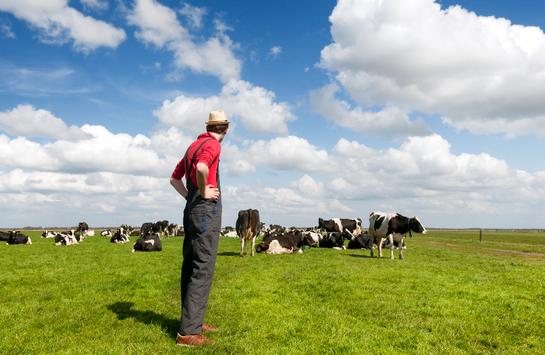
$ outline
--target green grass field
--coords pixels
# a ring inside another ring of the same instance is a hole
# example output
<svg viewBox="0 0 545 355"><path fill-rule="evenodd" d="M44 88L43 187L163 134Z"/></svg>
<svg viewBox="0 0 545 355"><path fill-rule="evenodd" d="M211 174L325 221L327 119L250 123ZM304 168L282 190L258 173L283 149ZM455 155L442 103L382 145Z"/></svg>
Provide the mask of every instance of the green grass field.
<svg viewBox="0 0 545 355"><path fill-rule="evenodd" d="M91 237L74 246L54 246L53 241L39 238L39 232L30 232L34 245L0 246L0 354L42 353L147 354L183 353L286 354L360 353L365 354L461 354L466 353L545 354L545 233L525 233L485 232L481 243L477 231L431 231L426 235L418 235L408 240L404 260L370 258L367 250L309 249L305 254L240 256L238 239L221 238L215 277L206 318L207 322L222 327L219 332L210 334L217 344L201 349L179 348L174 343L180 312L179 280L182 238L163 239L163 253L130 253L133 244L113 245L108 238Z"/></svg>

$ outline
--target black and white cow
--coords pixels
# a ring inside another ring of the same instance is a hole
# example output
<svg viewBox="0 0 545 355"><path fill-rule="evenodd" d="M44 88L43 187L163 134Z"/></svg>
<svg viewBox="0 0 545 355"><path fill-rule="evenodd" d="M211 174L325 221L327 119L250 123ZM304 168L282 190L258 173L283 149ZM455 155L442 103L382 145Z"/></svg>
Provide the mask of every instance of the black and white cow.
<svg viewBox="0 0 545 355"><path fill-rule="evenodd" d="M105 229L107 230L102 230L100 233L101 236L106 237L112 237L113 235L113 234L110 229Z"/></svg>
<svg viewBox="0 0 545 355"><path fill-rule="evenodd" d="M370 239L369 244L372 257L373 255L372 243L376 242L378 247L379 257L382 257L382 246L386 238L388 239L390 248L390 258L394 260L394 235L398 235L398 239L403 246L405 234L409 233L409 236L412 237L412 232L426 234L426 230L417 217L409 218L396 213L372 212L369 217L369 231ZM403 248L399 248L399 258L403 260Z"/></svg>
<svg viewBox="0 0 545 355"><path fill-rule="evenodd" d="M165 236L169 236L168 231L169 221L167 220L160 220L162 221L158 221L155 223L159 229L159 233L165 235Z"/></svg>
<svg viewBox="0 0 545 355"><path fill-rule="evenodd" d="M372 245L370 242L370 237L366 230L365 232L359 235L354 236L348 243L347 245L347 249L368 249L370 244Z"/></svg>
<svg viewBox="0 0 545 355"><path fill-rule="evenodd" d="M6 244L10 245L19 244L26 244L31 245L32 243L31 238L18 231L12 231L8 232L8 238L6 242Z"/></svg>
<svg viewBox="0 0 545 355"><path fill-rule="evenodd" d="M255 238L259 235L260 231L261 224L260 222L259 211L255 209L250 209L246 210L239 210L236 223L236 227L237 235L241 238L241 243L240 256L245 256L247 247L246 243L251 241L251 256L254 256L255 246Z"/></svg>
<svg viewBox="0 0 545 355"><path fill-rule="evenodd" d="M72 245L79 244L79 242L73 230L69 231L71 232L67 232L57 233L54 239L55 245L59 246L60 245Z"/></svg>
<svg viewBox="0 0 545 355"><path fill-rule="evenodd" d="M133 247L132 252L139 251L149 252L156 251L162 251L162 245L159 233L152 233L152 234L139 238L135 243Z"/></svg>
<svg viewBox="0 0 545 355"><path fill-rule="evenodd" d="M161 225L157 223L148 222L144 223L143 223L140 229L140 236L144 237L150 235L154 233L160 233L162 232Z"/></svg>
<svg viewBox="0 0 545 355"><path fill-rule="evenodd" d="M318 223L318 227L328 232L334 232L343 233L347 230L354 235L359 235L362 231L362 220L359 218L352 219L340 218L334 218L329 220L325 220L319 217Z"/></svg>
<svg viewBox="0 0 545 355"><path fill-rule="evenodd" d="M42 238L53 238L55 237L57 233L51 231L45 230L41 235Z"/></svg>
<svg viewBox="0 0 545 355"><path fill-rule="evenodd" d="M120 244L129 242L129 237L124 228L122 227L120 227L114 234L111 238L110 241L112 243Z"/></svg>
<svg viewBox="0 0 545 355"><path fill-rule="evenodd" d="M312 242L312 238L310 236L306 235L299 231L292 231L285 233L280 233L269 235L263 239L262 243L256 246L256 252L260 253L264 252L268 254L280 254L303 253L303 246L310 246Z"/></svg>
<svg viewBox="0 0 545 355"><path fill-rule="evenodd" d="M319 241L319 245L317 245L321 248L331 248L339 250L345 249L344 245L344 241L345 237L344 238L343 233L337 232L329 232Z"/></svg>

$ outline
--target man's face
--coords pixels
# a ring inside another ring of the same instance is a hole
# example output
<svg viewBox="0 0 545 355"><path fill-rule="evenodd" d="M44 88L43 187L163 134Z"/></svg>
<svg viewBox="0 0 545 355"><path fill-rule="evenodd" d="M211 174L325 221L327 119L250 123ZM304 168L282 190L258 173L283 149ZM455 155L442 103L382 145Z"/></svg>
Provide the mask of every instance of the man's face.
<svg viewBox="0 0 545 355"><path fill-rule="evenodd" d="M221 134L219 138L219 142L222 142L224 138L227 134L229 131L229 127L228 127L223 134Z"/></svg>

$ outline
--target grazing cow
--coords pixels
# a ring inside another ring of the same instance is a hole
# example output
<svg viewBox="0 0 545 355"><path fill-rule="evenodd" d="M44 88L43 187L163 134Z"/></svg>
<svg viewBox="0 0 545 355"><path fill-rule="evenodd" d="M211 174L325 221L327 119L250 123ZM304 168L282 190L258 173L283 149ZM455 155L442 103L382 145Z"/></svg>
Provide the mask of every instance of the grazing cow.
<svg viewBox="0 0 545 355"><path fill-rule="evenodd" d="M132 252L139 251L149 252L156 251L162 251L162 244L160 238L159 233L155 233L139 238L135 243L133 247Z"/></svg>
<svg viewBox="0 0 545 355"><path fill-rule="evenodd" d="M110 241L111 243L115 243L119 244L121 243L125 243L129 242L129 238L128 234L125 233L125 229L122 227L120 227L114 234L111 238Z"/></svg>
<svg viewBox="0 0 545 355"><path fill-rule="evenodd" d="M362 220L359 218L352 219L338 218L334 218L329 220L325 220L319 217L318 223L318 227L328 232L336 232L343 233L347 230L351 232L354 235L359 235L362 231Z"/></svg>
<svg viewBox="0 0 545 355"><path fill-rule="evenodd" d="M342 233L336 232L330 232L319 241L319 245L317 245L321 248L333 248L338 250L345 249L344 244L344 237Z"/></svg>
<svg viewBox="0 0 545 355"><path fill-rule="evenodd" d="M255 209L248 209L239 211L238 216L236 223L236 228L237 234L241 239L241 247L240 256L244 256L246 253L246 242L251 241L251 256L254 256L255 246L255 238L259 235L261 226L259 218L259 211Z"/></svg>
<svg viewBox="0 0 545 355"><path fill-rule="evenodd" d="M32 243L31 238L25 235L18 231L12 231L7 233L9 236L6 242L7 245L22 244L26 244L31 245Z"/></svg>
<svg viewBox="0 0 545 355"><path fill-rule="evenodd" d="M302 253L302 249L304 245L310 246L312 239L308 236L299 231L295 231L282 234L270 235L264 238L262 242L256 246L256 252L260 253L265 252L269 254L279 254Z"/></svg>
<svg viewBox="0 0 545 355"><path fill-rule="evenodd" d="M41 235L42 238L54 238L56 235L56 233L46 230L44 230L44 231Z"/></svg>
<svg viewBox="0 0 545 355"><path fill-rule="evenodd" d="M369 233L371 237L369 244L372 257L373 255L372 243L376 242L378 247L379 257L382 257L382 246L385 240L388 239L390 248L390 258L394 260L394 235L399 235L398 240L403 246L405 233L409 233L410 238L412 236L412 232L426 234L426 230L417 217L409 218L396 213L372 212L369 217ZM399 258L403 260L403 248L399 248Z"/></svg>

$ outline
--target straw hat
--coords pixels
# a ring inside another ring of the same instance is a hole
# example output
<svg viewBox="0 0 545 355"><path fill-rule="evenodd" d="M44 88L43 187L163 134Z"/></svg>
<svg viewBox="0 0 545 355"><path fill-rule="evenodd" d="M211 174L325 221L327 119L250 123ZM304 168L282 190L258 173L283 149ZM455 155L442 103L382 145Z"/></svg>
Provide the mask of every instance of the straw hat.
<svg viewBox="0 0 545 355"><path fill-rule="evenodd" d="M230 123L226 116L224 111L211 111L209 115L208 121L206 123L207 126L212 125L227 125Z"/></svg>

